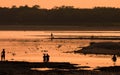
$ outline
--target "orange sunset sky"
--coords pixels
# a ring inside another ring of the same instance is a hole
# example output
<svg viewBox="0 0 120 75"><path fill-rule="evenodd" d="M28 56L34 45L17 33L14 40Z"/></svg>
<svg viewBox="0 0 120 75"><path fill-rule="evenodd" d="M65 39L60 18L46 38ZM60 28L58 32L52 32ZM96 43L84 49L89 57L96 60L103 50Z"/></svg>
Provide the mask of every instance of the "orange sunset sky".
<svg viewBox="0 0 120 75"><path fill-rule="evenodd" d="M28 6L38 5L42 8L53 8L55 6L60 6L64 5L69 6L73 6L79 8L92 8L96 6L107 7L114 7L118 8L119 7L120 9L120 0L0 0L0 6L3 7L10 7L14 5L18 6L23 5L30 5Z"/></svg>

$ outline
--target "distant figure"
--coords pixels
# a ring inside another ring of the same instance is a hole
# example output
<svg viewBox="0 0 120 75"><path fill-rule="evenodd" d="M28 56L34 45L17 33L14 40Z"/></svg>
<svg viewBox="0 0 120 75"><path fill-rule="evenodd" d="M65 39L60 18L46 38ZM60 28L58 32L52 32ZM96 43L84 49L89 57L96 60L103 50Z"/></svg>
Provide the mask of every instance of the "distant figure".
<svg viewBox="0 0 120 75"><path fill-rule="evenodd" d="M54 38L53 33L51 33L51 42Z"/></svg>
<svg viewBox="0 0 120 75"><path fill-rule="evenodd" d="M3 49L3 51L1 53L1 61L5 61L5 49Z"/></svg>
<svg viewBox="0 0 120 75"><path fill-rule="evenodd" d="M46 54L43 54L43 62L46 62Z"/></svg>
<svg viewBox="0 0 120 75"><path fill-rule="evenodd" d="M46 61L49 62L49 59L50 57L47 53L46 57Z"/></svg>
<svg viewBox="0 0 120 75"><path fill-rule="evenodd" d="M112 58L113 63L114 61L114 67L115 65L116 60L117 62L117 58L115 54L114 54Z"/></svg>
<svg viewBox="0 0 120 75"><path fill-rule="evenodd" d="M49 57L51 57L47 54L43 54L43 62L49 62Z"/></svg>

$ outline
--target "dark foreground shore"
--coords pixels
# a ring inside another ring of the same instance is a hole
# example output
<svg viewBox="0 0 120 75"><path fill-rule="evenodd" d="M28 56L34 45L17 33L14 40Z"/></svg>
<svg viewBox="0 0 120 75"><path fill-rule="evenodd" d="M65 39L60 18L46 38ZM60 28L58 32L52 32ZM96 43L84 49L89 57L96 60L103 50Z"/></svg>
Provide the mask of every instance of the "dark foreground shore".
<svg viewBox="0 0 120 75"><path fill-rule="evenodd" d="M104 67L102 70L102 68L98 68L95 70L84 70L81 68L85 68L87 67L83 66L76 67L76 64L71 64L67 62L51 62L47 63L39 62L26 62L10 61L4 61L2 62L1 60L0 65L0 75L120 75L120 66L106 67L108 68ZM40 70L34 69L34 70L31 68L50 68L47 70ZM110 70L113 69L113 71Z"/></svg>

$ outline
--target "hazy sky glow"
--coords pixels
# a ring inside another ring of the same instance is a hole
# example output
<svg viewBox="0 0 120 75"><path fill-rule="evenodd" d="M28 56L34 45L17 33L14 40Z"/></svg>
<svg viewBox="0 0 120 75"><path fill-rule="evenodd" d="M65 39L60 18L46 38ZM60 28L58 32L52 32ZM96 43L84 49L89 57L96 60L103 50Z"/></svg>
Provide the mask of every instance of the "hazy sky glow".
<svg viewBox="0 0 120 75"><path fill-rule="evenodd" d="M73 6L79 8L91 8L96 6L107 7L114 7L118 8L119 7L120 9L120 0L0 0L0 6L5 7L10 7L14 5L18 6L23 5L27 5L31 6L36 5L40 5L41 8L53 8L55 6L60 6L64 5L69 6Z"/></svg>

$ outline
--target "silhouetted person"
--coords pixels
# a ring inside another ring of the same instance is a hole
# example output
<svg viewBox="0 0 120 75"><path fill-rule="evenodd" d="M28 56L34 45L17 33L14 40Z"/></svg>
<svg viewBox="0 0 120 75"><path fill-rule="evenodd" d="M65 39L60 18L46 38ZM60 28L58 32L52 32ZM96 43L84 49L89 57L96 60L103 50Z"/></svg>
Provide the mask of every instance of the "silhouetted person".
<svg viewBox="0 0 120 75"><path fill-rule="evenodd" d="M115 54L114 54L112 58L112 59L114 63L114 67L115 65L116 60L117 62L117 58Z"/></svg>
<svg viewBox="0 0 120 75"><path fill-rule="evenodd" d="M5 49L3 49L3 51L1 53L1 61L5 61Z"/></svg>
<svg viewBox="0 0 120 75"><path fill-rule="evenodd" d="M46 62L46 54L43 54L43 62Z"/></svg>
<svg viewBox="0 0 120 75"><path fill-rule="evenodd" d="M51 33L51 42L54 38L53 33Z"/></svg>
<svg viewBox="0 0 120 75"><path fill-rule="evenodd" d="M50 57L47 53L46 58L46 62L49 62L49 59Z"/></svg>

